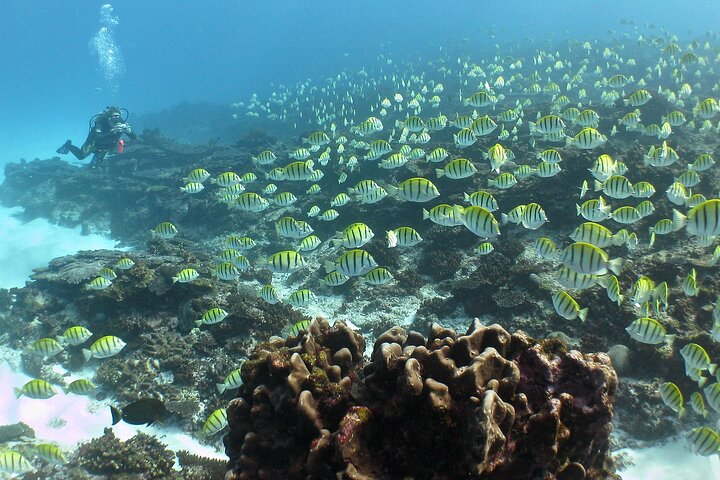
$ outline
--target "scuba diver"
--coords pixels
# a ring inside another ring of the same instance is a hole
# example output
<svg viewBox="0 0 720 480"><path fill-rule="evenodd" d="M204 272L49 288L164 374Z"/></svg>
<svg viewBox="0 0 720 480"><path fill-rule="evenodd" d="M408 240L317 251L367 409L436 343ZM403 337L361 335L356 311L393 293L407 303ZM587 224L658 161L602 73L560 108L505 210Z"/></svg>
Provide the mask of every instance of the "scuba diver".
<svg viewBox="0 0 720 480"><path fill-rule="evenodd" d="M127 121L129 114L126 109L122 109L116 106L107 106L103 112L95 115L89 120L89 133L81 148L73 145L71 140L67 140L61 147L57 149L57 153L65 155L71 151L78 160L82 160L91 154L95 154L90 163L91 168L97 167L104 159L109 151L117 149L121 153L124 143L120 138L124 134L133 140L137 139L137 135L133 133ZM125 118L121 115L125 110Z"/></svg>

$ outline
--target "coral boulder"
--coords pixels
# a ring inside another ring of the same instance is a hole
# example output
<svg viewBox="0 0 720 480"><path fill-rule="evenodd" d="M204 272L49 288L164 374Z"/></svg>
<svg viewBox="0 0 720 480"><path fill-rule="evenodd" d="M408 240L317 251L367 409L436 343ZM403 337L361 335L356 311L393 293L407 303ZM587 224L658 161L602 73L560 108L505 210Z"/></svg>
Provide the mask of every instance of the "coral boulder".
<svg viewBox="0 0 720 480"><path fill-rule="evenodd" d="M394 327L377 338L369 363L363 359L364 339L341 321L331 327L325 319L317 319L298 337L261 343L242 369L244 384L228 408L230 432L224 440L231 464L227 479L392 479L397 478L438 479L468 478L481 479L586 479L615 478L608 457L613 397L618 381L605 354L585 355L575 351L544 352L543 345L518 332L512 335L498 325L483 326L475 319L464 336L434 323L427 339L418 333Z"/></svg>

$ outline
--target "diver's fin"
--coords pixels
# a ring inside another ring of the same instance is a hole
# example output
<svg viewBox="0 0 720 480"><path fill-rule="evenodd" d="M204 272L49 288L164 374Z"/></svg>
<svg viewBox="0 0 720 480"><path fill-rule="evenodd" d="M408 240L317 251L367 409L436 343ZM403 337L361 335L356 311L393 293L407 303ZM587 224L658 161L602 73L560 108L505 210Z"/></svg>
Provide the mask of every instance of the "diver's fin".
<svg viewBox="0 0 720 480"><path fill-rule="evenodd" d="M59 154L64 154L62 155L69 153L69 146L73 143L68 139L63 145L55 151Z"/></svg>

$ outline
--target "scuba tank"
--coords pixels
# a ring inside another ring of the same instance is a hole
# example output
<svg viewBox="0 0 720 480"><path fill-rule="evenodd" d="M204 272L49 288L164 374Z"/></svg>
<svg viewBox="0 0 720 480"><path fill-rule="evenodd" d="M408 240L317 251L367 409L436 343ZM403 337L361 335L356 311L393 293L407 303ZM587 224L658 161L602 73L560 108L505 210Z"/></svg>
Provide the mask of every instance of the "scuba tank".
<svg viewBox="0 0 720 480"><path fill-rule="evenodd" d="M112 110L120 112L121 123L127 123L129 116L129 112L127 109L108 106L102 112L91 116L88 123L89 127L88 139L92 136L92 131L96 128L97 120L108 117L108 113ZM123 153L124 151L125 143L123 139L120 139L116 146L117 153ZM93 142L86 147L91 151L95 146L95 142Z"/></svg>

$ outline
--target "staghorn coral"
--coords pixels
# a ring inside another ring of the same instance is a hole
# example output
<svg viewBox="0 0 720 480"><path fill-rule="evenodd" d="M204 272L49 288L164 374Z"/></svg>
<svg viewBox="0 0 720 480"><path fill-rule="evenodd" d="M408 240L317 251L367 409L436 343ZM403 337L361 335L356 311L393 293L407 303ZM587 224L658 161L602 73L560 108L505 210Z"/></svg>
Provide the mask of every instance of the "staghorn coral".
<svg viewBox="0 0 720 480"><path fill-rule="evenodd" d="M176 451L178 462L182 469L182 479L187 480L220 480L224 479L226 465L225 461L199 456L185 450Z"/></svg>
<svg viewBox="0 0 720 480"><path fill-rule="evenodd" d="M23 438L35 438L35 431L29 426L23 422L19 422L14 424L0 425L0 445L8 442L17 441Z"/></svg>
<svg viewBox="0 0 720 480"><path fill-rule="evenodd" d="M149 479L164 479L171 478L175 455L153 436L139 433L127 441L123 442L116 437L110 428L106 428L103 435L79 446L75 456L78 464L89 473L112 476L120 474L142 474L142 478Z"/></svg>
<svg viewBox="0 0 720 480"><path fill-rule="evenodd" d="M317 319L301 337L260 343L242 369L244 384L228 407L230 432L224 439L230 462L228 480L285 478L322 479L465 478L488 479L598 479L616 478L608 461L609 438L617 378L605 354L586 355L560 348L548 349L519 332L512 335L497 325L486 327L475 320L464 336L433 323L428 338L395 326L380 336L374 345L370 363L363 364L363 339L340 321L332 327L323 319Z"/></svg>

